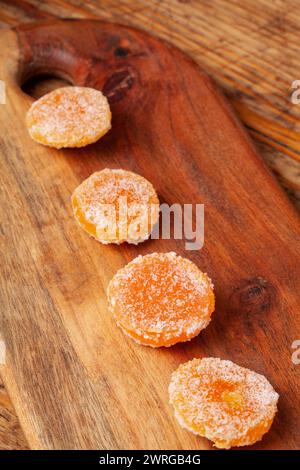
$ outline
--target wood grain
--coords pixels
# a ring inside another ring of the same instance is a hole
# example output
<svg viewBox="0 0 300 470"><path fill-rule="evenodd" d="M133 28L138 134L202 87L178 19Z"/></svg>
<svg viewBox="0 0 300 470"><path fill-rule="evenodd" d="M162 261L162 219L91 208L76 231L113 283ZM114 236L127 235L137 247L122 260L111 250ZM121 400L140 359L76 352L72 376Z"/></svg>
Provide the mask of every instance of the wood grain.
<svg viewBox="0 0 300 470"><path fill-rule="evenodd" d="M277 0L273 2L262 0L113 0L88 0L84 2L77 0L56 0L41 2L37 0L0 0L0 26L15 25L21 22L55 17L100 18L139 27L169 41L186 52L204 67L219 83L235 107L239 116L250 131L263 155L296 206L300 209L300 187L299 138L300 106L292 104L291 99L292 90L291 85L294 80L299 79L300 66L298 50L300 25L299 6L298 0Z"/></svg>
<svg viewBox="0 0 300 470"><path fill-rule="evenodd" d="M290 157L289 150L282 141L280 132L271 143L264 135L264 125L252 115L251 110L258 109L261 116L268 117L269 113L262 95L267 96L275 111L271 117L273 121L297 128L299 120L299 106L292 105L290 101L290 81L299 78L299 68L294 46L298 43L300 17L297 13L298 3L294 0L271 2L260 0L230 1L226 0L194 1L151 1L113 0L80 2L72 0L47 2L15 0L0 1L0 28L56 16L67 17L98 17L136 25L168 39L203 63L227 91L230 100L238 94L240 105L237 110L241 118L247 125L262 154L288 192L293 202L300 208L300 196L297 190L300 185L299 164ZM10 436L11 430L8 421L3 420L3 433L0 432L0 445L7 446L7 440L15 443L15 435ZM276 75L272 71L274 64L261 60L261 51L270 49L276 57ZM34 96L39 96L49 89L48 82L37 83L28 91ZM249 35L252 35L255 28L256 46L252 48L249 54L245 54ZM194 40L192 49L187 46L186 41L190 36L190 29L198 32L199 40ZM282 105L278 106L277 79L282 85ZM11 405L5 409L5 403L10 403L7 395L2 405L4 414L13 412ZM248 82L247 88L241 86L245 76ZM272 23L272 31L261 26ZM234 50L234 71L230 57ZM220 65L220 59L225 63L225 70ZM260 76L257 80L258 63L260 67ZM252 13L255 8L255 22ZM7 392L1 389L2 395ZM290 122L286 123L287 115ZM225 71L227 76L223 79Z"/></svg>
<svg viewBox="0 0 300 470"><path fill-rule="evenodd" d="M9 98L0 115L3 138L1 145L2 186L6 190L1 204L4 212L2 234L6 249L3 253L6 282L3 291L5 304L1 316L1 330L7 346L7 363L1 370L30 446L34 448L207 448L210 444L181 429L175 421L167 399L167 388L171 372L184 360L205 355L221 356L265 374L281 395L280 410L270 434L255 448L297 448L300 442L298 413L300 397L298 371L291 361L291 342L300 336L298 300L299 284L299 218L255 151L250 141L210 79L186 56L157 40L129 28L92 22L82 23L54 21L44 25L20 27L2 34L0 59L1 75L7 83ZM136 346L117 329L107 310L105 291L108 282L116 270L138 254L174 250L193 260L212 277L216 285L217 307L211 326L198 338L188 344L160 351ZM78 183L92 172L107 166L130 169L141 173L155 185L162 201L186 203L204 202L206 207L205 246L200 252L186 252L182 241L153 240L138 246L104 247L88 238L73 222L70 206L70 195ZM113 115L113 130L97 144L81 150L57 151L33 144L24 127L24 115L32 99L20 90L21 81L32 75L49 72L66 77L73 83L104 89L109 97Z"/></svg>
<svg viewBox="0 0 300 470"><path fill-rule="evenodd" d="M18 419L16 416L15 411L5 389L1 379L0 380L0 450L23 449L27 449L27 443L23 433L20 427Z"/></svg>

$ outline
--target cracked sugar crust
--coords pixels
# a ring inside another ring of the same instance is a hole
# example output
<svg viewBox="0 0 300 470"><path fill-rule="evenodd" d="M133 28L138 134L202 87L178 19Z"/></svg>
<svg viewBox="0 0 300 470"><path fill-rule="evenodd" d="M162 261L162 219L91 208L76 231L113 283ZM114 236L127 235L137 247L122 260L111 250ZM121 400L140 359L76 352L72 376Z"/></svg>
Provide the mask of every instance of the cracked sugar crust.
<svg viewBox="0 0 300 470"><path fill-rule="evenodd" d="M264 376L245 368L239 366L230 361L213 358L206 358L202 359L195 359L181 365L172 375L169 389L170 403L174 406L175 416L181 425L196 434L206 437L215 443L216 447L227 448L252 444L261 439L264 434L269 430L277 410L277 404L279 396Z"/></svg>
<svg viewBox="0 0 300 470"><path fill-rule="evenodd" d="M101 137L108 132L111 127L111 114L108 101L101 91L92 88L84 87L70 86L57 89L43 96L32 104L26 115L26 122L30 136L39 143L56 148L71 147L81 147L95 142Z"/></svg>
<svg viewBox="0 0 300 470"><path fill-rule="evenodd" d="M132 172L120 169L106 169L94 173L81 184L74 192L72 196L72 205L75 218L81 227L88 233L102 243L114 243L119 244L125 242L136 244L149 238L151 232L159 217L159 201L156 192L151 183L141 176Z"/></svg>
<svg viewBox="0 0 300 470"><path fill-rule="evenodd" d="M170 253L154 253L144 256L139 256L123 268L119 270L111 281L108 288L108 300L110 308L118 324L126 334L139 343L155 347L170 346L179 342L187 341L196 336L207 326L214 308L214 301L213 286L207 275L201 272L194 263L172 252Z"/></svg>

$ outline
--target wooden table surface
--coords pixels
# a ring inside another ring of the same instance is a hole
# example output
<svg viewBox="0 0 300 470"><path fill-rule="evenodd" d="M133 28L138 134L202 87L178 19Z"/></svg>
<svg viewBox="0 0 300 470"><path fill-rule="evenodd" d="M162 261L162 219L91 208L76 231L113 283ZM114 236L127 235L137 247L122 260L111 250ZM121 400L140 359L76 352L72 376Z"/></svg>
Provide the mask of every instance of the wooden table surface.
<svg viewBox="0 0 300 470"><path fill-rule="evenodd" d="M100 18L110 21L134 25L166 39L179 47L201 64L213 76L228 97L251 134L261 153L277 176L279 181L288 192L293 203L300 209L300 138L298 134L300 130L300 106L291 102L292 82L300 78L300 57L298 51L300 40L300 17L298 13L299 2L295 0L155 0L98 0L82 2L78 0L57 0L42 2L35 0L0 0L0 28L7 28L23 22L30 22L54 17L71 18ZM27 444L8 396L0 379L0 449L26 448Z"/></svg>

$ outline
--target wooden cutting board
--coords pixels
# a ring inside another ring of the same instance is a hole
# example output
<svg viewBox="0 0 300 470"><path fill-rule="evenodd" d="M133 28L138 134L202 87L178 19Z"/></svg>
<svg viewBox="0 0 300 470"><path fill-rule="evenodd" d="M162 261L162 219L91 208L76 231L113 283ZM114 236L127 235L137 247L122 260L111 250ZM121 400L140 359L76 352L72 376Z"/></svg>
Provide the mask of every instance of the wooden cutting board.
<svg viewBox="0 0 300 470"><path fill-rule="evenodd" d="M1 374L12 398L31 448L85 448L200 449L211 448L208 442L180 428L168 403L167 390L171 372L181 363L194 357L215 356L231 360L265 375L280 394L279 411L271 431L254 448L297 448L300 444L300 367L292 363L292 342L300 337L299 293L300 289L299 240L300 225L298 216L256 152L250 140L210 78L192 61L178 50L152 37L128 27L95 21L56 21L19 27L1 34L0 78L6 82L7 103L0 106L2 215L1 235L3 242L1 266L4 274L0 328L7 350L6 365L1 367ZM107 309L105 290L115 271L136 256L154 251L175 251L193 261L214 280L216 295L216 309L210 326L193 341L167 349L155 350L136 345L117 328ZM104 246L89 238L74 222L69 198L77 185L93 172L106 167L130 169L143 175L155 185L162 203L205 203L205 245L200 251L185 251L185 240L151 240L137 246ZM113 116L112 131L96 144L82 149L55 150L33 143L26 132L24 118L32 99L21 90L21 83L38 74L50 74L65 78L72 83L101 89L109 97Z"/></svg>

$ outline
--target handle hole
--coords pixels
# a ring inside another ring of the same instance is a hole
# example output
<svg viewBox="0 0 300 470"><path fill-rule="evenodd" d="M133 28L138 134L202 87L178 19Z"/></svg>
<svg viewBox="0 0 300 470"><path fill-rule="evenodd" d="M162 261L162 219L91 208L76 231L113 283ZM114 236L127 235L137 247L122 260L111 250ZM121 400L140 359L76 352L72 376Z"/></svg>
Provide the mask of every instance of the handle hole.
<svg viewBox="0 0 300 470"><path fill-rule="evenodd" d="M73 85L74 84L64 78L48 74L43 74L41 75L36 75L26 80L21 87L24 92L33 98L37 99L53 90L61 87Z"/></svg>

